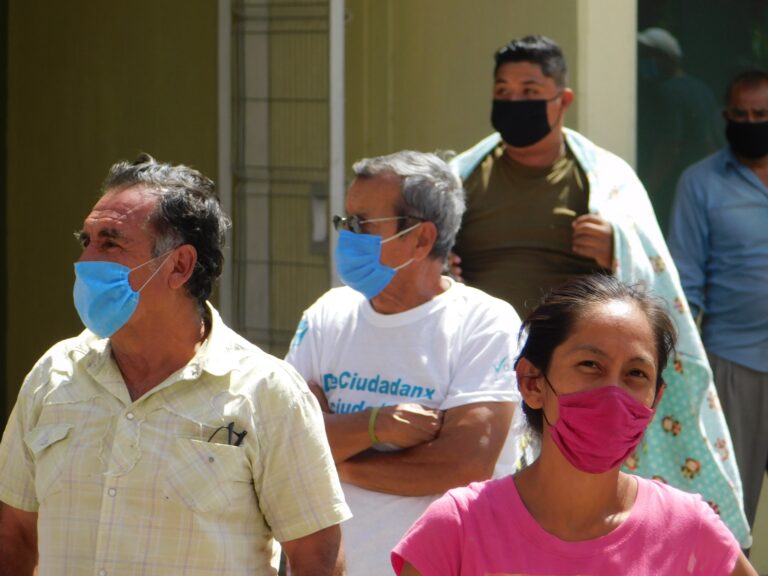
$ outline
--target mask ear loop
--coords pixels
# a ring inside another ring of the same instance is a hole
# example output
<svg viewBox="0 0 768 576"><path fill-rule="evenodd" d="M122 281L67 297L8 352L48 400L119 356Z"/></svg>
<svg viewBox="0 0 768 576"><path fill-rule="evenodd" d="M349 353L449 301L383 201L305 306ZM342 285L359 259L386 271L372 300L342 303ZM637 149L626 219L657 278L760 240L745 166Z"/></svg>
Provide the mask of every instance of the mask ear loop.
<svg viewBox="0 0 768 576"><path fill-rule="evenodd" d="M414 262L415 258L411 258L404 263L398 266L393 268L396 271L398 271L404 268L413 262Z"/></svg>
<svg viewBox="0 0 768 576"><path fill-rule="evenodd" d="M424 222L418 222L418 223L397 233L394 235L384 240L382 240L381 245L387 242L403 235L419 227ZM396 272L404 268L413 262L416 259L412 258L398 266L393 268Z"/></svg>
<svg viewBox="0 0 768 576"><path fill-rule="evenodd" d="M542 372L542 376L547 384L555 395L557 397L559 396L550 382L547 377L545 373ZM542 414L544 419L549 427L553 426L548 419L546 413L544 409L544 406L542 406Z"/></svg>
<svg viewBox="0 0 768 576"><path fill-rule="evenodd" d="M386 243L399 237L419 227L424 222L418 222L418 223L397 233L392 236L381 241L382 244Z"/></svg>
<svg viewBox="0 0 768 576"><path fill-rule="evenodd" d="M150 276L142 285L136 292L140 293L157 274L168 259L175 248L165 253L165 258L156 269ZM164 255L160 255L132 269L131 272L143 267L158 259Z"/></svg>

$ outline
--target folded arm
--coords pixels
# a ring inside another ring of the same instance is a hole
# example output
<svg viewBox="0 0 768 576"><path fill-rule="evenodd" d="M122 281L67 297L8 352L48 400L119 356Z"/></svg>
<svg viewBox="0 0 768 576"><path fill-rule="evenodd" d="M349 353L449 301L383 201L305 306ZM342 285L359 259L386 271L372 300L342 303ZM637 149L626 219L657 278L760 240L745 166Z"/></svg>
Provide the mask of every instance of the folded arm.
<svg viewBox="0 0 768 576"><path fill-rule="evenodd" d="M338 464L371 448L373 444L371 430L381 443L389 444L402 448L406 448L432 440L439 432L442 420L442 412L413 403L400 404L381 407L371 423L372 409L348 414L336 414L331 411L321 387L313 382L309 382L309 387L318 400L323 411L326 431L334 460Z"/></svg>
<svg viewBox="0 0 768 576"><path fill-rule="evenodd" d="M438 436L434 439L397 452L382 452L366 451L337 464L340 478L346 482L370 490L407 496L413 496L437 494L454 487L490 478L508 433L515 406L513 402L480 402L446 410Z"/></svg>

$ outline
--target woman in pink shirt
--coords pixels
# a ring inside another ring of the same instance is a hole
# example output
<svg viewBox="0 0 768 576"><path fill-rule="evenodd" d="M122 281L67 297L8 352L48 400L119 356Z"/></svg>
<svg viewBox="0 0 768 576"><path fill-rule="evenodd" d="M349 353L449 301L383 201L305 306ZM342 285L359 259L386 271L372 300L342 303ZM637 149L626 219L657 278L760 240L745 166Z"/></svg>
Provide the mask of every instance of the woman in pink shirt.
<svg viewBox="0 0 768 576"><path fill-rule="evenodd" d="M518 384L524 400L523 409L530 426L541 435L540 457L518 474L449 491L423 514L392 552L392 565L400 576L455 576L602 575L608 576L757 575L726 526L700 496L685 493L654 480L648 480L619 471L639 443L664 389L661 375L675 344L674 326L662 303L641 290L626 286L611 276L579 277L549 294L522 326L528 337L516 365Z"/></svg>

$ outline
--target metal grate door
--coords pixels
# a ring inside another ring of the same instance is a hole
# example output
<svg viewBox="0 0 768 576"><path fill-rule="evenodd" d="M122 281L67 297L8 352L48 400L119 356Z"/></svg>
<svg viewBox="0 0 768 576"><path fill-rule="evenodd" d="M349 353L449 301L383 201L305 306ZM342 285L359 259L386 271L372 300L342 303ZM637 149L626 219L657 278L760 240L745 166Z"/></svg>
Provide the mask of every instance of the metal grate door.
<svg viewBox="0 0 768 576"><path fill-rule="evenodd" d="M232 305L234 326L243 335L267 351L280 356L285 353L302 311L330 286L329 244L330 120L329 93L330 41L330 1L274 0L250 1L239 0L232 4L232 92L233 142L232 161L233 264Z"/></svg>

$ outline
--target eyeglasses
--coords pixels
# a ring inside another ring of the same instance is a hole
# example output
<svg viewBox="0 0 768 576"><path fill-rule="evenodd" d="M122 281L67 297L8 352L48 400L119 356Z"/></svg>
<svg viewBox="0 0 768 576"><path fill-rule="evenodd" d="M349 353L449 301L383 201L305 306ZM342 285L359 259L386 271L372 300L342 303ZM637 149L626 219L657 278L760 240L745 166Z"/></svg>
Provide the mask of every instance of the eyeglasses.
<svg viewBox="0 0 768 576"><path fill-rule="evenodd" d="M398 216L377 218L362 220L357 216L342 217L338 215L334 215L332 221L334 228L338 231L343 228L356 234L362 233L362 224L390 221L395 221L411 219L422 221L424 221L424 218L413 216Z"/></svg>
<svg viewBox="0 0 768 576"><path fill-rule="evenodd" d="M219 431L226 430L227 432L227 443L232 446L240 446L247 434L247 430L243 430L241 433L234 430L235 422L231 422L225 426L221 426L214 431L209 438L208 442L212 441Z"/></svg>

